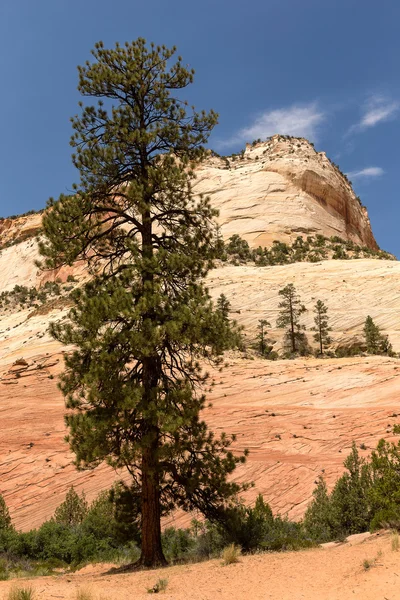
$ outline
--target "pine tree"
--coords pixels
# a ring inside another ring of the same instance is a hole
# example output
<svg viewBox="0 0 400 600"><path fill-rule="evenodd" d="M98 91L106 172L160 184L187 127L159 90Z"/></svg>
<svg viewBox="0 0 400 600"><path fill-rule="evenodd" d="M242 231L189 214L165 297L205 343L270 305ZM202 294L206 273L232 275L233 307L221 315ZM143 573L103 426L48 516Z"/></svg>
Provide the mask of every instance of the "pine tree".
<svg viewBox="0 0 400 600"><path fill-rule="evenodd" d="M225 320L229 320L229 315L231 308L231 304L230 302L224 294L222 294L218 297L217 302L217 309L221 314Z"/></svg>
<svg viewBox="0 0 400 600"><path fill-rule="evenodd" d="M322 355L325 346L330 344L331 340L329 336L329 332L333 329L329 325L329 318L327 314L328 310L327 306L319 299L316 304L314 309L315 317L314 316L315 326L310 329L316 332L314 335L314 340L319 343L320 353Z"/></svg>
<svg viewBox="0 0 400 600"><path fill-rule="evenodd" d="M80 173L80 183L74 186L74 194L50 201L43 223L45 239L40 246L46 268L51 268L81 260L86 261L93 279L73 294L74 306L69 315L69 322L53 324L52 333L57 340L77 348L66 356L66 369L59 384L66 399L69 442L79 468L94 467L105 460L116 469L126 468L132 479L131 492L138 499L141 521L141 555L139 563L146 566L166 563L161 546L161 516L176 508L201 510L209 519L217 520L230 498L242 488L226 479L245 456L235 457L229 449L232 438L214 436L199 417L204 404L207 379L199 360L216 361L220 349L236 339L228 319L214 307L202 280L213 263L217 242L214 211L206 197L194 198L192 190L193 167L205 156L204 144L217 121L217 114L189 110L180 93L193 81L193 73L183 66L180 57L172 64L175 48L148 46L142 38L108 50L100 41L92 52L95 60L79 68L79 89L83 96L99 98L97 106L82 106L82 114L73 118L73 162Z"/></svg>
<svg viewBox="0 0 400 600"><path fill-rule="evenodd" d="M367 347L367 351L373 354L378 354L380 346L381 340L381 335L379 327L375 324L371 316L368 315L365 322L363 331L365 338Z"/></svg>
<svg viewBox="0 0 400 600"><path fill-rule="evenodd" d="M54 520L58 523L73 527L80 525L83 521L88 511L88 505L83 492L80 497L72 485L66 495L64 502L59 506L57 508L54 515Z"/></svg>
<svg viewBox="0 0 400 600"><path fill-rule="evenodd" d="M10 514L9 515L9 510L2 494L0 494L0 531L8 530L12 528L12 524Z"/></svg>
<svg viewBox="0 0 400 600"><path fill-rule="evenodd" d="M305 306L301 304L300 299L293 284L289 284L279 291L279 295L283 297L283 300L278 305L281 311L276 324L278 328L286 329L286 335L290 340L291 350L294 354L298 348L296 343L301 337L302 330L305 330L305 326L300 323L300 317L306 310Z"/></svg>
<svg viewBox="0 0 400 600"><path fill-rule="evenodd" d="M267 336L266 329L267 327L271 327L271 325L267 320L263 319L259 320L257 339L259 340L259 348L260 352L263 356L266 354L267 348L272 348L268 346L267 347L266 338L266 334Z"/></svg>
<svg viewBox="0 0 400 600"><path fill-rule="evenodd" d="M389 356L393 355L393 351L392 346L388 338L388 336L384 336L380 331L379 327L375 324L372 318L368 315L365 322L363 331L364 335L366 341L367 351L372 354L384 354Z"/></svg>

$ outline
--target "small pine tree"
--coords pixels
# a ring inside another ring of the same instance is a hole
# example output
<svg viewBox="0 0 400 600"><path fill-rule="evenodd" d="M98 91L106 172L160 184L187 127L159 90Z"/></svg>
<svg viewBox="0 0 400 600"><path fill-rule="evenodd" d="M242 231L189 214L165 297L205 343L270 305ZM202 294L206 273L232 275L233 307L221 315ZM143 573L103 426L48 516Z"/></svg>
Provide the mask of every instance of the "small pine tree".
<svg viewBox="0 0 400 600"><path fill-rule="evenodd" d="M326 305L319 299L316 304L314 309L315 317L314 316L315 326L310 329L316 332L314 335L314 340L319 343L320 353L322 355L325 346L330 344L331 340L329 336L329 332L333 329L328 325L329 318L327 314L328 309Z"/></svg>
<svg viewBox="0 0 400 600"><path fill-rule="evenodd" d="M279 291L279 295L283 297L283 300L278 304L281 311L276 324L278 328L286 329L286 336L290 339L291 349L294 354L297 351L298 347L296 342L300 339L302 330L305 330L305 326L300 323L300 316L307 310L301 302L299 297L293 284L289 284Z"/></svg>
<svg viewBox="0 0 400 600"><path fill-rule="evenodd" d="M79 496L72 485L67 493L64 501L56 510L54 516L54 520L58 523L73 527L80 525L83 521L88 511L88 504L83 493Z"/></svg>
<svg viewBox="0 0 400 600"><path fill-rule="evenodd" d="M249 245L247 241L241 238L238 234L235 234L230 237L226 246L226 251L229 256L236 260L246 261L251 259L251 253Z"/></svg>
<svg viewBox="0 0 400 600"><path fill-rule="evenodd" d="M331 504L326 483L323 477L321 475L318 480L317 485L313 492L313 498L306 511L304 518L304 526L307 533L314 539L321 541L328 541L332 539L333 531L333 517Z"/></svg>
<svg viewBox="0 0 400 600"><path fill-rule="evenodd" d="M230 302L224 294L222 294L218 297L217 302L217 309L220 313L223 318L227 321L229 321L229 315L231 308L231 304Z"/></svg>
<svg viewBox="0 0 400 600"><path fill-rule="evenodd" d="M271 327L271 325L267 320L263 319L259 320L259 321L257 338L259 342L258 346L260 352L263 356L268 352L266 351L271 348L266 344L266 339L267 334L266 329L267 327Z"/></svg>
<svg viewBox="0 0 400 600"><path fill-rule="evenodd" d="M347 471L337 480L331 495L331 503L333 512L335 519L336 535L345 535L362 532L368 529L371 517L370 508L369 495L371 487L371 470L369 465L364 459L360 457L355 443L353 442L351 451L348 457L344 460L344 465Z"/></svg>
<svg viewBox="0 0 400 600"><path fill-rule="evenodd" d="M368 315L365 322L363 331L364 335L366 341L367 351L372 354L383 354L392 355L393 351L392 346L387 336L382 335L378 326L374 322L371 316Z"/></svg>
<svg viewBox="0 0 400 600"><path fill-rule="evenodd" d="M11 519L7 505L2 494L0 494L0 531L3 531L8 530L12 528L12 524Z"/></svg>

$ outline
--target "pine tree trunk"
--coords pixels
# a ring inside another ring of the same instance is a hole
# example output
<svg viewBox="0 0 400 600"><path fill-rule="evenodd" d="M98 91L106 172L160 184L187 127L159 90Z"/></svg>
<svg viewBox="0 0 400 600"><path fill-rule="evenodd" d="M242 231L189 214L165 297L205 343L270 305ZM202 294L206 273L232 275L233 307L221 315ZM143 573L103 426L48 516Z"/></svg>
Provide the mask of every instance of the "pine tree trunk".
<svg viewBox="0 0 400 600"><path fill-rule="evenodd" d="M321 317L319 314L319 328L320 346L320 353L322 356L323 352L323 348L322 335L321 321Z"/></svg>
<svg viewBox="0 0 400 600"><path fill-rule="evenodd" d="M291 299L289 299L290 314L291 334L292 352L294 353L296 352L295 337L294 327L293 308Z"/></svg>
<svg viewBox="0 0 400 600"><path fill-rule="evenodd" d="M142 454L141 474L142 478L142 494L141 545L141 555L138 564L148 567L158 566L168 564L162 551L161 536L161 516L159 476L157 452L159 443L158 430L157 424L154 419L147 416L148 421L145 426L144 444ZM154 400L153 394L157 387L159 381L160 369L159 358L157 354L143 359L143 377L144 403L148 410ZM143 256L149 260L153 256L151 216L148 209L142 214L142 244ZM143 287L150 285L153 286L154 276L151 271L144 271L142 275ZM154 313L152 308L146 315L150 320L154 320ZM143 180L146 181L146 171L144 171Z"/></svg>
<svg viewBox="0 0 400 600"><path fill-rule="evenodd" d="M160 494L156 460L157 440L153 444L143 450L142 461L142 516L141 539L141 555L139 560L139 564L146 567L152 567L168 564L162 551L161 536L161 527L160 520L161 516L160 505Z"/></svg>

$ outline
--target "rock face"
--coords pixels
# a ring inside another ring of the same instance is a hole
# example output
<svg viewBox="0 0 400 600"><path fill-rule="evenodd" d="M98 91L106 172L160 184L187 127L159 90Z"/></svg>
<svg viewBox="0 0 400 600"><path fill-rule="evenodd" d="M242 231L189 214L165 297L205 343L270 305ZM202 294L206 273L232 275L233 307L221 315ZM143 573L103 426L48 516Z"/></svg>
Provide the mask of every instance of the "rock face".
<svg viewBox="0 0 400 600"><path fill-rule="evenodd" d="M370 449L382 435L390 439L400 374L395 358L311 359L271 362L250 356L226 356L228 365L222 373L215 372L216 384L212 393L213 407L206 410L204 416L213 430L237 434L236 449L250 448L249 462L237 471L237 478L255 481L255 487L246 497L250 501L261 491L274 510L300 518L309 500L317 477L324 470L330 485L342 469L342 463L354 440ZM0 308L0 408L3 420L0 435L0 493L4 494L16 526L25 529L36 526L51 516L71 484L85 491L89 500L113 483L117 475L104 465L93 471L77 472L65 440L64 402L56 383L63 366L63 349L46 333L50 321L62 318L68 309L68 298L64 295L40 307ZM195 192L208 194L220 212L220 225L225 239L238 232L253 246L269 246L273 240L291 241L299 235L333 235L376 249L366 210L360 204L347 181L322 153L316 153L307 140L275 137L265 143L247 147L243 157L235 160L210 157L198 169ZM249 343L254 342L258 319L266 319L273 324L268 336L279 346L283 333L275 328L279 299L278 290L292 281L309 311L303 318L308 331L313 323L312 307L319 298L328 304L334 345L342 345L349 339L359 342L365 317L370 314L391 340L396 351L400 351L400 263L386 260L333 260L316 263L297 263L274 267L222 266L209 273L207 284L214 299L224 292L232 304L232 315L243 327ZM82 265L43 273L35 265L38 253L35 235L40 231L41 215L33 215L0 221L0 292L10 291L17 285L40 287L48 280L66 281L70 274L81 280L87 276ZM184 524L186 519L174 516L174 524Z"/></svg>
<svg viewBox="0 0 400 600"><path fill-rule="evenodd" d="M374 249L378 247L372 233L367 211L356 197L348 181L326 156L324 152L317 153L309 142L302 138L287 138L277 135L265 142L247 146L243 156L224 158L213 157L206 160L198 170L194 189L199 193L209 195L212 203L220 212L219 220L222 234L225 239L236 233L246 239L252 247L271 245L274 240L287 242L292 241L298 236L321 234L327 237L337 236Z"/></svg>
<svg viewBox="0 0 400 600"><path fill-rule="evenodd" d="M306 333L311 345L315 345L310 330L314 323L313 307L318 299L322 300L328 307L332 330L330 334L335 346L345 346L348 342L360 346L363 341L362 331L366 317L370 315L385 334L389 336L395 351L400 351L400 262L387 260L361 259L357 260L328 260L317 263L298 263L268 267L238 266L226 266L215 269L209 274L207 282L210 291L215 299L223 292L229 299L232 306L232 317L245 327L245 333L249 340L254 340L259 319L267 319L271 324L269 331L270 338L280 346L282 339L282 330L276 328L276 322L279 312L278 305L280 301L279 290L289 283L293 283L307 311L300 320L307 328Z"/></svg>

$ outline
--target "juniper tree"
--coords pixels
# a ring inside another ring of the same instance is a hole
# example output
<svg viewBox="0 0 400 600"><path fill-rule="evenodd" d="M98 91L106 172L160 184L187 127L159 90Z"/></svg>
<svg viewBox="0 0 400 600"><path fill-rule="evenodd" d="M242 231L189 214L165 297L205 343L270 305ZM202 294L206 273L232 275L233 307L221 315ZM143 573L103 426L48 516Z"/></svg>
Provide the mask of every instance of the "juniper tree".
<svg viewBox="0 0 400 600"><path fill-rule="evenodd" d="M314 318L315 326L310 329L316 332L314 335L314 340L319 343L320 354L323 355L324 346L330 344L331 340L329 336L329 332L333 329L329 325L329 318L327 314L328 310L327 306L320 300L318 300L315 305L314 310L315 316Z"/></svg>
<svg viewBox="0 0 400 600"><path fill-rule="evenodd" d="M289 338L292 352L296 352L298 348L296 343L301 337L301 333L306 327L300 323L300 316L307 310L301 302L299 297L293 284L289 284L280 290L279 289L279 294L283 299L278 305L281 311L276 324L278 328L286 329L286 336Z"/></svg>
<svg viewBox="0 0 400 600"><path fill-rule="evenodd" d="M67 322L53 324L51 332L58 341L76 346L67 356L60 386L66 398L68 437L78 468L92 468L105 460L116 469L125 468L131 476L133 496L138 497L141 522L141 564L148 566L165 563L161 545L160 517L176 507L201 510L209 519L218 519L225 504L240 488L226 479L245 456L235 457L229 448L232 438L214 436L199 416L205 404L207 377L199 361L215 361L219 350L235 339L229 321L214 306L201 280L212 265L217 238L214 220L216 213L206 197L195 198L192 191L193 168L205 155L204 145L218 118L214 111L198 113L183 101L180 92L192 82L194 72L185 68L180 57L172 63L175 48L148 46L142 39L106 50L100 41L92 52L94 61L79 67L79 90L83 96L99 98L97 105L81 106L82 112L73 118L73 162L81 174L72 196L61 195L57 201L51 200L43 222L45 238L40 247L47 269L84 260L93 278L73 295L74 304Z"/></svg>
<svg viewBox="0 0 400 600"><path fill-rule="evenodd" d="M265 354L267 349L266 340L266 329L267 327L271 327L271 325L267 320L263 319L259 320L257 338L259 342L259 349L261 354L263 355Z"/></svg>

